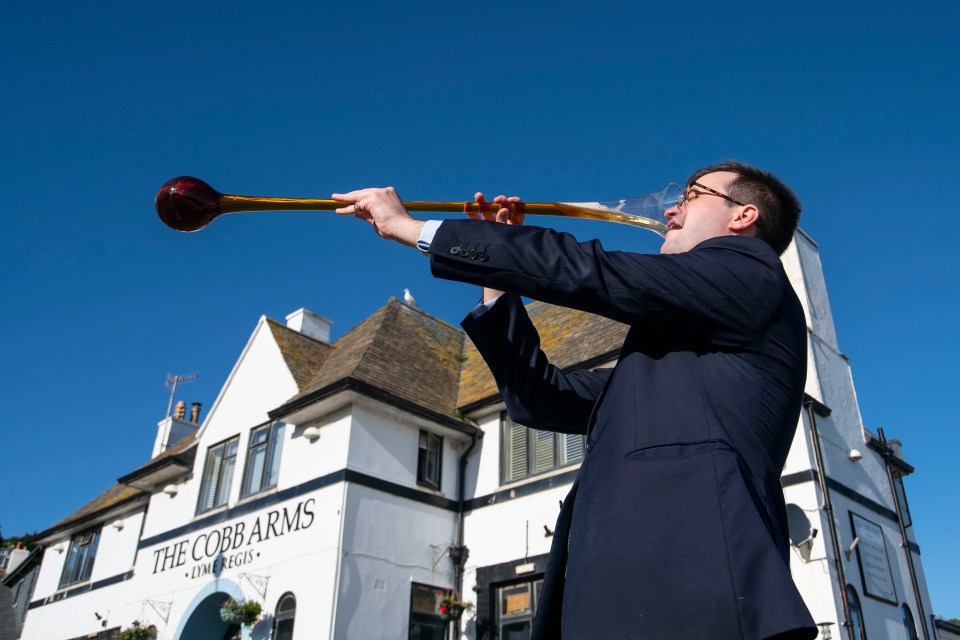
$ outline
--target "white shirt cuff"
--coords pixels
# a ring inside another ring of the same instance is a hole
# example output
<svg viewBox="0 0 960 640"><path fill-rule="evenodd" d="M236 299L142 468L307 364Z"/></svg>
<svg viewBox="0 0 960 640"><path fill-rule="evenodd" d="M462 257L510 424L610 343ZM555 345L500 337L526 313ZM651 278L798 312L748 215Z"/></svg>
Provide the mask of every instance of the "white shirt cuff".
<svg viewBox="0 0 960 640"><path fill-rule="evenodd" d="M502 295L488 302L479 304L471 310L470 315L473 318L478 318L481 316L494 306L498 300L502 298Z"/></svg>
<svg viewBox="0 0 960 640"><path fill-rule="evenodd" d="M429 220L425 222L420 235L416 243L417 249L424 255L428 255L428 252L434 237L442 221L436 220Z"/></svg>

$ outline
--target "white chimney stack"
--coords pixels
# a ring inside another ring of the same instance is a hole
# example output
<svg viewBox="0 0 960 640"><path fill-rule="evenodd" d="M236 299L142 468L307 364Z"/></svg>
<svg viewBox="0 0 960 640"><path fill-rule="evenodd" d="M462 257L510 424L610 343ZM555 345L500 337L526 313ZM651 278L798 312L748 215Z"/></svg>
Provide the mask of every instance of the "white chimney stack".
<svg viewBox="0 0 960 640"><path fill-rule="evenodd" d="M329 344L330 332L332 321L303 308L301 308L286 316L286 326L307 336L327 344Z"/></svg>

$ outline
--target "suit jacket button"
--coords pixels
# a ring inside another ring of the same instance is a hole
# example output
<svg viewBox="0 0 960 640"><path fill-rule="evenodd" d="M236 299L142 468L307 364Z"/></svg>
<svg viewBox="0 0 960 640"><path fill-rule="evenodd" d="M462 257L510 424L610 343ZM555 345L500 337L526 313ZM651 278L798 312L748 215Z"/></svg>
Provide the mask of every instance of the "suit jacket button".
<svg viewBox="0 0 960 640"><path fill-rule="evenodd" d="M452 247L450 250L450 254L455 255L459 254L458 253L458 247Z"/></svg>
<svg viewBox="0 0 960 640"><path fill-rule="evenodd" d="M468 251L464 248L460 248L459 247L458 252L461 257L465 257L468 255Z"/></svg>
<svg viewBox="0 0 960 640"><path fill-rule="evenodd" d="M477 259L477 254L476 250L471 249L468 253L471 260L473 260Z"/></svg>
<svg viewBox="0 0 960 640"><path fill-rule="evenodd" d="M588 452L592 449L594 443L593 439L588 439L586 442L585 447Z"/></svg>
<svg viewBox="0 0 960 640"><path fill-rule="evenodd" d="M481 262L485 262L488 260L488 256L482 251L478 251L477 253L477 257Z"/></svg>

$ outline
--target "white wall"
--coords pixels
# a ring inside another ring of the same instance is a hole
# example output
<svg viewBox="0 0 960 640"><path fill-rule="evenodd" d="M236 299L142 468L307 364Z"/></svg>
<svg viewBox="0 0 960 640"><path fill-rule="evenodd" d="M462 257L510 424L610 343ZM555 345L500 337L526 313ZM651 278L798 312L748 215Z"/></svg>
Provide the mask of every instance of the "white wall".
<svg viewBox="0 0 960 640"><path fill-rule="evenodd" d="M240 494L248 439L252 428L269 420L267 412L279 406L298 392L296 385L285 364L279 349L266 323L265 318L261 318L202 426L192 474L179 485L179 493L172 498L162 493L152 496L144 531L144 537L150 537L169 529L172 523L184 523L198 516L196 509L207 451L209 447L239 434L239 447L228 506L236 505ZM293 455L286 445L292 444L293 429L287 429L284 456Z"/></svg>
<svg viewBox="0 0 960 640"><path fill-rule="evenodd" d="M447 550L454 542L456 513L383 493L351 483L348 490L343 535L343 557L341 565L336 624L334 638L345 640L361 638L368 640L406 638L409 623L410 587L412 582L447 588L453 586L453 573Z"/></svg>

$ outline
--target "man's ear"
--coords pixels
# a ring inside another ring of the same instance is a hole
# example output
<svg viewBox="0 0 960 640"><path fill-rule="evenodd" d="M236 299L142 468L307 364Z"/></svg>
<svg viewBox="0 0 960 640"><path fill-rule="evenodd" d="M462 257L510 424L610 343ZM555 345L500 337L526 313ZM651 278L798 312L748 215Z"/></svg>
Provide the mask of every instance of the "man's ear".
<svg viewBox="0 0 960 640"><path fill-rule="evenodd" d="M739 209L735 216L731 220L728 226L730 230L735 233L751 235L755 235L757 226L759 219L759 212L756 206L752 204L747 204Z"/></svg>

